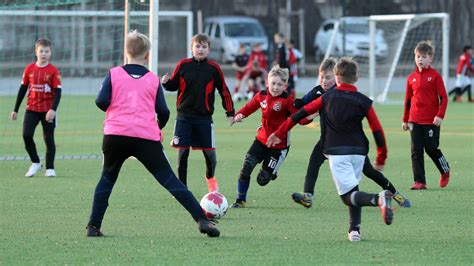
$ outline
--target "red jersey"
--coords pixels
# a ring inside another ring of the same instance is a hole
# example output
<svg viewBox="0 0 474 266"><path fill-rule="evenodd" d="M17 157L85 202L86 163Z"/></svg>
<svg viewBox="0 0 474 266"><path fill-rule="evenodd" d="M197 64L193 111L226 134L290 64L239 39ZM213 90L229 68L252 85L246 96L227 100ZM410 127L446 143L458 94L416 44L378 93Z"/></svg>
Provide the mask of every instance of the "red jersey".
<svg viewBox="0 0 474 266"><path fill-rule="evenodd" d="M29 87L28 99L26 109L31 111L40 112L46 112L50 110L53 104L56 93L55 88L61 88L61 79L60 74L57 68L51 64L41 67L37 66L36 63L32 63L25 67L22 79L21 84Z"/></svg>
<svg viewBox="0 0 474 266"><path fill-rule="evenodd" d="M424 125L432 124L435 116L442 118L444 118L448 103L446 90L441 75L435 70L429 67L421 71L417 68L412 74L410 74L407 80L405 101L404 104L404 109L403 122L411 122L419 124L426 124Z"/></svg>
<svg viewBox="0 0 474 266"><path fill-rule="evenodd" d="M299 110L293 106L294 102L294 97L289 96L287 92L283 92L280 96L274 97L266 90L262 90L255 95L244 107L237 112L237 114L243 114L246 118L260 108L262 113L261 125L257 131L257 140L264 145L266 145L267 138L278 129L283 122L294 113ZM286 135L279 144L273 147L276 149L285 149L290 145L289 134ZM300 124L306 124L311 122L304 118Z"/></svg>
<svg viewBox="0 0 474 266"><path fill-rule="evenodd" d="M459 58L457 67L456 72L456 74L459 75L459 74L464 76L469 75L469 72L474 73L474 68L471 64L471 56L467 53L463 53Z"/></svg>
<svg viewBox="0 0 474 266"><path fill-rule="evenodd" d="M257 52L253 51L252 51L249 57L248 62L248 68L251 68L254 61L256 61L258 62L260 67L266 69L268 68L267 58L264 52L262 51Z"/></svg>

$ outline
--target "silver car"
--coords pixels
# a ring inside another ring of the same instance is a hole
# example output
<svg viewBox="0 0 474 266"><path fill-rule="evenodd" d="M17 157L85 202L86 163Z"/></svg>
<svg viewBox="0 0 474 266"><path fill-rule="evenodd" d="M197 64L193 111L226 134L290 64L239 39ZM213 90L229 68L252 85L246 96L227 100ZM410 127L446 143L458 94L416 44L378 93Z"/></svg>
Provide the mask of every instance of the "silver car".
<svg viewBox="0 0 474 266"><path fill-rule="evenodd" d="M251 46L256 43L260 43L263 51L268 51L268 38L260 22L256 19L248 17L238 16L218 16L205 19L204 33L210 36L211 40L211 52L209 58L223 62L228 62L233 61L235 56L239 54L239 47L241 43L247 45L249 52Z"/></svg>

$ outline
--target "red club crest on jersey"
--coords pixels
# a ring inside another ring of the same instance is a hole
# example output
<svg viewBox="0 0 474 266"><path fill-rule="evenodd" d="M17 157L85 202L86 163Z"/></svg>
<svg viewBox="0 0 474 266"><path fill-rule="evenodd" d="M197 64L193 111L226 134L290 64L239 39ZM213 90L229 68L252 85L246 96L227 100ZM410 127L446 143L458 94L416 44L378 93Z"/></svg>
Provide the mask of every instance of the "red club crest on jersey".
<svg viewBox="0 0 474 266"><path fill-rule="evenodd" d="M45 75L44 81L47 82L49 82L51 79L51 75Z"/></svg>
<svg viewBox="0 0 474 266"><path fill-rule="evenodd" d="M275 102L273 106L273 110L278 111L280 111L282 107L282 103L280 102Z"/></svg>

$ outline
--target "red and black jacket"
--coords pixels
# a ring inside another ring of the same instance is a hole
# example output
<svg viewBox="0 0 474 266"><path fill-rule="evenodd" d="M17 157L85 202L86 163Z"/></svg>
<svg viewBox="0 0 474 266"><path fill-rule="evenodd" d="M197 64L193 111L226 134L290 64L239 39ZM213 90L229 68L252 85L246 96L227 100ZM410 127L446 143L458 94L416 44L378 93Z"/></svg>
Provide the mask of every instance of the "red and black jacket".
<svg viewBox="0 0 474 266"><path fill-rule="evenodd" d="M222 105L228 117L234 116L234 110L232 98L224 79L223 72L217 63L211 60L206 59L199 61L194 58L188 58L179 61L173 73L171 78L166 84L162 84L166 91L178 91L176 104L178 113L178 117L211 117L214 111L215 89L217 89L222 99Z"/></svg>

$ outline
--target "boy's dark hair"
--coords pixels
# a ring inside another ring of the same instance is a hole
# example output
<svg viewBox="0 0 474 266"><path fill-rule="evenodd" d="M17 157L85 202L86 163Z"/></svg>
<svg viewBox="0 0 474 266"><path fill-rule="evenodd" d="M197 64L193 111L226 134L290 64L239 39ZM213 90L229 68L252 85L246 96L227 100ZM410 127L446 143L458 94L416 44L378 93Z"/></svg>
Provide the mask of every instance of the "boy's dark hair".
<svg viewBox="0 0 474 266"><path fill-rule="evenodd" d="M463 47L463 53L468 52L466 51L473 48L469 45L467 45Z"/></svg>
<svg viewBox="0 0 474 266"><path fill-rule="evenodd" d="M320 65L319 68L319 72L329 71L333 71L334 68L336 64L336 59L332 57L327 57L329 58L324 59Z"/></svg>
<svg viewBox="0 0 474 266"><path fill-rule="evenodd" d="M48 47L52 47L52 43L49 39L43 38L38 39L35 43L35 51L39 46Z"/></svg>
<svg viewBox="0 0 474 266"><path fill-rule="evenodd" d="M283 39L285 38L284 34L280 32L275 33L275 36L278 36Z"/></svg>
<svg viewBox="0 0 474 266"><path fill-rule="evenodd" d="M434 54L434 47L431 43L431 41L420 41L416 46L414 50L414 53L418 52L422 54L426 54L430 56L433 56Z"/></svg>
<svg viewBox="0 0 474 266"><path fill-rule="evenodd" d="M344 83L352 84L356 82L358 77L358 65L356 61L349 57L342 57L336 64L334 68L334 72L335 76L339 76L340 77L340 81Z"/></svg>
<svg viewBox="0 0 474 266"><path fill-rule="evenodd" d="M196 42L202 44L207 43L209 48L210 48L211 44L209 36L205 34L201 33L199 34L197 34L192 37L191 45Z"/></svg>

